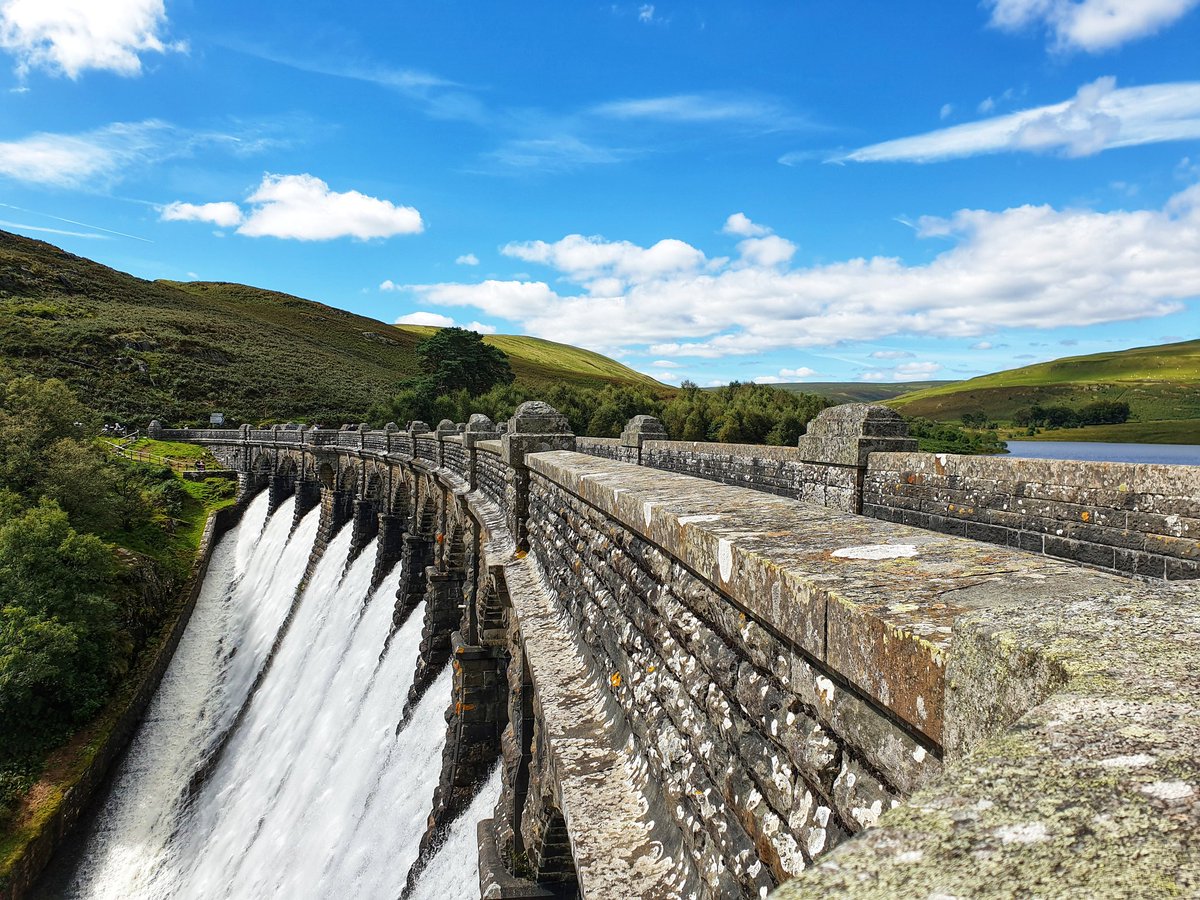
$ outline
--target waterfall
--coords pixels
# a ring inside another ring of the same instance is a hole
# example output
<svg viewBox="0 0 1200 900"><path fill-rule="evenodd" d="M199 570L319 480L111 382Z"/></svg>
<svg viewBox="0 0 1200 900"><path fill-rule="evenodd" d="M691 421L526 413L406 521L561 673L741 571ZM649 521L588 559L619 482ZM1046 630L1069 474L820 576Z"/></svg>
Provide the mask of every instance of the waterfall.
<svg viewBox="0 0 1200 900"><path fill-rule="evenodd" d="M354 897L395 900L418 853L440 771L452 671L446 667L401 732L395 731L413 677L421 638L424 608L418 608L389 642L400 574L398 565L373 592L369 587L378 549L374 541L347 567L352 530L344 527L328 546L299 598L296 592L317 532L319 509L312 510L289 536L295 501L286 502L268 518L265 492L252 502L240 522L215 548L207 577L181 644L77 859L54 862L70 872L46 880L41 896L91 898L189 898ZM453 883L463 882L466 896L476 891L472 824ZM478 817L485 817L497 791L492 792Z"/></svg>
<svg viewBox="0 0 1200 900"><path fill-rule="evenodd" d="M465 812L452 823L444 842L436 851L419 878L409 900L440 900L447 897L468 897L478 895L479 879L477 860L477 823L491 816L501 792L501 768L497 766Z"/></svg>

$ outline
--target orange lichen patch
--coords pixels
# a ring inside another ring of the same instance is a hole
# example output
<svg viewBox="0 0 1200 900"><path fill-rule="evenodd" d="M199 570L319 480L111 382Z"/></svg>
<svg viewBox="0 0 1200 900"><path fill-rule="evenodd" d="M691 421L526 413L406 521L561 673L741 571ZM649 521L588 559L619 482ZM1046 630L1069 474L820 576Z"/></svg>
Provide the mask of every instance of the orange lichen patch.
<svg viewBox="0 0 1200 900"><path fill-rule="evenodd" d="M1086 522L1090 520L1090 515L1088 511L1083 511L1080 516L1082 521Z"/></svg>
<svg viewBox="0 0 1200 900"><path fill-rule="evenodd" d="M619 688L622 683L622 677L619 672L613 674L610 678L610 683L613 688Z"/></svg>

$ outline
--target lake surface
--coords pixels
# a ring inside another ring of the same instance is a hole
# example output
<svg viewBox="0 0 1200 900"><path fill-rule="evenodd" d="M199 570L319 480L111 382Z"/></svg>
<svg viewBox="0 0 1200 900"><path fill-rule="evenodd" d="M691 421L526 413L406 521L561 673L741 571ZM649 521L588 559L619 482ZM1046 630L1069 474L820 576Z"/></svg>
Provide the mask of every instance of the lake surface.
<svg viewBox="0 0 1200 900"><path fill-rule="evenodd" d="M1200 465L1200 445L1154 444L1092 442L1028 441L1008 440L1007 444L1010 457L1163 464L1186 465Z"/></svg>

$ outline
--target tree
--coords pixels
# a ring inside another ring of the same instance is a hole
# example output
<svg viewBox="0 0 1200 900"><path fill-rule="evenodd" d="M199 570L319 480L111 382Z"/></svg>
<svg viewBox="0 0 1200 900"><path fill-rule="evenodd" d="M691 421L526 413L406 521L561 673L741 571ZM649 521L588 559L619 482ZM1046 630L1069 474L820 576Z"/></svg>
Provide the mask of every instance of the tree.
<svg viewBox="0 0 1200 900"><path fill-rule="evenodd" d="M416 352L426 373L425 378L434 397L465 389L472 396L483 394L495 385L512 383L514 377L507 356L498 348L485 344L481 334L457 327L441 328L416 346Z"/></svg>

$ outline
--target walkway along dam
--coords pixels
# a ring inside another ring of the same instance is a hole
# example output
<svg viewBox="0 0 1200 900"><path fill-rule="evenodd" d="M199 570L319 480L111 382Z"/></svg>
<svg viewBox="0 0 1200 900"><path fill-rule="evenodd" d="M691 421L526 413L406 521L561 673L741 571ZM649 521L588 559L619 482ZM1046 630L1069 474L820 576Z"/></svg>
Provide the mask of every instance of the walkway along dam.
<svg viewBox="0 0 1200 900"><path fill-rule="evenodd" d="M407 876L410 889L452 830L469 838L454 845L487 898L763 897L776 897L1175 896L1200 894L1200 472L1197 468L958 457L918 453L899 416L881 407L850 405L823 411L794 449L671 442L655 419L636 417L619 440L578 438L546 403L526 403L501 427L485 419L397 428L172 430L152 425L152 436L206 444L275 510L312 531L308 562L285 547L287 527L272 537L298 582L321 583L321 560L333 557L359 593L328 587L305 602L322 609L382 590L392 614L375 613L383 640L412 644L416 671L397 673L391 691L405 692L402 717L430 732L428 704L445 713L445 745L432 767L433 800L414 836L422 855ZM398 841L386 807L355 840ZM305 629L303 605L286 629Z"/></svg>

